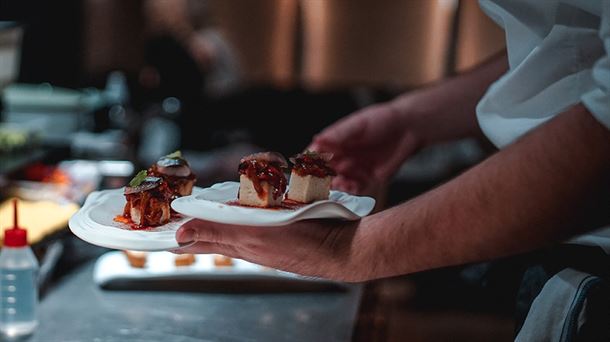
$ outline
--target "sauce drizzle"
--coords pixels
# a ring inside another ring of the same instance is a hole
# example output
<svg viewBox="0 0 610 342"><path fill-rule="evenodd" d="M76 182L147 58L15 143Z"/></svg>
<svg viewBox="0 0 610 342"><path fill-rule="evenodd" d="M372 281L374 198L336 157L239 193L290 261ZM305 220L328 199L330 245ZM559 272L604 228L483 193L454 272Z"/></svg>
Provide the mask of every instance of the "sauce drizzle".
<svg viewBox="0 0 610 342"><path fill-rule="evenodd" d="M276 163L269 162L261 160L247 160L240 163L238 170L240 174L244 175L251 180L258 195L262 199L265 195L265 191L260 183L267 182L272 188L272 196L274 200L284 195L287 185L287 181L280 165Z"/></svg>

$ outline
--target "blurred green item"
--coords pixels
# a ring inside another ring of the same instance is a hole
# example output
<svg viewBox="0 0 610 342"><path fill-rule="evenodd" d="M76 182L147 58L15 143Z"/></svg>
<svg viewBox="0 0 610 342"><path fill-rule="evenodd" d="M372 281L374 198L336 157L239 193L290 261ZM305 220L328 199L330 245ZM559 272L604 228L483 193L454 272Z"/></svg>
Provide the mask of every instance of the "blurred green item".
<svg viewBox="0 0 610 342"><path fill-rule="evenodd" d="M8 124L4 126L0 125L0 154L10 153L22 150L37 145L38 141L37 135L26 130L9 126Z"/></svg>

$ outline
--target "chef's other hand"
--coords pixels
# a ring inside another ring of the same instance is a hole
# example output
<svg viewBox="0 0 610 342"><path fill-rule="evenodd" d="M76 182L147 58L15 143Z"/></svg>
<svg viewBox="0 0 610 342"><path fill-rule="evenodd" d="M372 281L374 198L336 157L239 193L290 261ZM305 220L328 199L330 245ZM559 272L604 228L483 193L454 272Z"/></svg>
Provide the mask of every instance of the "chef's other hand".
<svg viewBox="0 0 610 342"><path fill-rule="evenodd" d="M308 149L323 152L332 152L334 156L330 163L337 170L337 175L333 180L333 188L357 194L366 193L369 188L375 184L385 184L407 158L414 154L421 147L417 132L408 121L408 115L400 114L392 102L388 102L367 107L352 114L331 125L315 136Z"/></svg>

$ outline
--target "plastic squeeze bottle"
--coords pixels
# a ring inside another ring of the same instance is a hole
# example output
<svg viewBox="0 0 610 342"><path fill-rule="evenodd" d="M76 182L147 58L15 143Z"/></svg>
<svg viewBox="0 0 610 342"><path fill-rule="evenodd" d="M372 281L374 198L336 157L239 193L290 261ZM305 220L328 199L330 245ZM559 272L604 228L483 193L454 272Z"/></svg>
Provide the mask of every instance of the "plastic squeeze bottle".
<svg viewBox="0 0 610 342"><path fill-rule="evenodd" d="M18 226L18 214L17 199L13 199L14 213L14 226L5 230L4 235L4 245L0 252L0 333L4 337L13 338L32 334L37 325L37 319L38 291L37 280L39 265L37 260L27 242L27 230Z"/></svg>

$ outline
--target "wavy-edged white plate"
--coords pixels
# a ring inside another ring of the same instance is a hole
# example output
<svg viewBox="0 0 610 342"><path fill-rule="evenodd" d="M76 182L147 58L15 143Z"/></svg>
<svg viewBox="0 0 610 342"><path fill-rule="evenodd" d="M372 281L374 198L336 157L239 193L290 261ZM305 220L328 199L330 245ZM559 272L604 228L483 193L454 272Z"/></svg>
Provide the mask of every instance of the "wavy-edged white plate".
<svg viewBox="0 0 610 342"><path fill-rule="evenodd" d="M174 210L184 215L204 220L228 224L233 224L253 226L280 226L307 219L334 219L357 220L369 214L374 209L375 201L372 197L355 196L339 191L331 191L328 200L318 201L292 209L271 209L247 207L227 203L236 201L240 183L234 182L219 183L188 196L179 198L173 201L171 205Z"/></svg>
<svg viewBox="0 0 610 342"><path fill-rule="evenodd" d="M175 240L175 232L182 224L194 218L223 223L256 226L279 226L306 219L334 219L357 220L369 214L375 205L374 198L355 196L337 191L331 191L329 200L319 201L292 209L269 209L238 206L226 203L236 200L239 187L238 182L223 182L204 189L195 187L192 195L177 199L172 202L172 208L184 216L177 218L173 218L168 224L143 230L134 230L125 224L113 220L122 213L126 202L123 188L93 192L87 198L82 208L69 219L69 227L76 236L94 245L116 249L144 251L159 251L175 249L181 247Z"/></svg>
<svg viewBox="0 0 610 342"><path fill-rule="evenodd" d="M108 248L147 251L158 251L174 249L180 247L175 238L175 231L184 223L193 218L182 216L184 217L173 218L168 224L143 230L133 230L128 225L114 221L115 216L122 214L126 201L123 194L124 188L92 192L87 198L82 208L69 219L69 226L72 232L80 238L92 244ZM203 189L195 187L193 193L198 194Z"/></svg>

